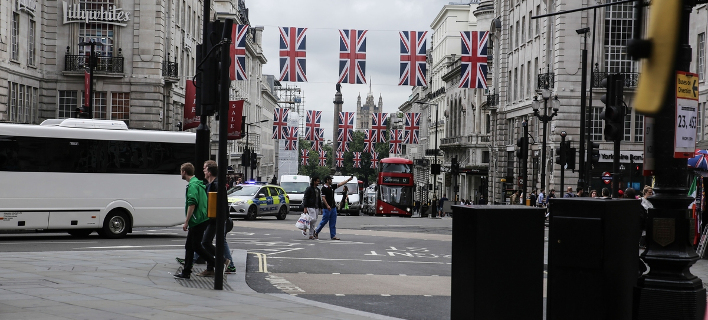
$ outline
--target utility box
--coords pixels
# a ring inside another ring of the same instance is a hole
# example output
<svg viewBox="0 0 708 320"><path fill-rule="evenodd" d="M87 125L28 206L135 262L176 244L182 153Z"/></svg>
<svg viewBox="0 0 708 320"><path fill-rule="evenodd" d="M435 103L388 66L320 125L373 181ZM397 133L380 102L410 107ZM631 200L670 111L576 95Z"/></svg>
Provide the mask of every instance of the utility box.
<svg viewBox="0 0 708 320"><path fill-rule="evenodd" d="M639 262L640 216L643 210L639 200L627 199L556 198L551 198L549 206L549 235L547 279L547 320L564 320L568 319L581 320L632 320L633 289L637 282Z"/></svg>
<svg viewBox="0 0 708 320"><path fill-rule="evenodd" d="M543 320L543 279L545 216L545 209L521 206L453 206L452 267L451 292L451 319Z"/></svg>

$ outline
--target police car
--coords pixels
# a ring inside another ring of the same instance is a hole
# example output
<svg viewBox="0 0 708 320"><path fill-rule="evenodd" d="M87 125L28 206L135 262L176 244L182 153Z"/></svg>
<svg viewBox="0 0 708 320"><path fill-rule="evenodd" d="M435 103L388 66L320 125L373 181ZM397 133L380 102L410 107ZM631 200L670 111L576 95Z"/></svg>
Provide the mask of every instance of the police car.
<svg viewBox="0 0 708 320"><path fill-rule="evenodd" d="M253 220L260 216L275 216L280 220L284 220L288 213L289 198L283 188L279 186L270 184L264 185L250 184L246 183L237 185L228 190L227 194L230 217L245 217L246 220Z"/></svg>

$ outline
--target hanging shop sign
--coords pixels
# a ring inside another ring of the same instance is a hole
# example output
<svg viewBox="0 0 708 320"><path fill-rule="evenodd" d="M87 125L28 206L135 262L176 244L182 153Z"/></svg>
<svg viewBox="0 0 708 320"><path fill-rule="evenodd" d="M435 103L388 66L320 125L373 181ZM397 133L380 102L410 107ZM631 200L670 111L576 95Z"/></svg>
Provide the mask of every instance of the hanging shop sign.
<svg viewBox="0 0 708 320"><path fill-rule="evenodd" d="M18 0L17 2L18 8L16 8L20 11L23 11L28 13L29 14L34 17L36 12L37 4L37 0Z"/></svg>
<svg viewBox="0 0 708 320"><path fill-rule="evenodd" d="M674 158L689 158L693 157L696 144L698 97L698 84L699 78L697 74L680 71L676 71L676 107L674 147Z"/></svg>
<svg viewBox="0 0 708 320"><path fill-rule="evenodd" d="M111 24L125 27L131 18L131 13L123 10L114 5L101 6L100 9L94 10L89 10L81 9L80 4L69 4L63 1L63 24L74 23L100 23Z"/></svg>

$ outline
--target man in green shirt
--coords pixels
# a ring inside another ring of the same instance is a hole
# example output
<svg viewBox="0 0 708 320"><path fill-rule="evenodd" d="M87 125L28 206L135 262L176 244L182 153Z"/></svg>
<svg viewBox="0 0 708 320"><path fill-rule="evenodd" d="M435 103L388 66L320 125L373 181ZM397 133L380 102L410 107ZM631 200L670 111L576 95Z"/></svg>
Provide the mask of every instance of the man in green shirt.
<svg viewBox="0 0 708 320"><path fill-rule="evenodd" d="M193 263L194 252L196 252L207 261L207 270L197 275L204 276L213 276L214 272L215 258L202 246L201 242L206 228L209 224L209 219L207 213L207 208L208 200L203 182L194 176L194 166L190 163L185 163L180 167L182 180L188 181L186 188L186 194L185 211L186 219L183 225L183 230L188 231L187 238L185 245L185 264L182 272L174 275L175 278L184 279L190 279L190 276Z"/></svg>

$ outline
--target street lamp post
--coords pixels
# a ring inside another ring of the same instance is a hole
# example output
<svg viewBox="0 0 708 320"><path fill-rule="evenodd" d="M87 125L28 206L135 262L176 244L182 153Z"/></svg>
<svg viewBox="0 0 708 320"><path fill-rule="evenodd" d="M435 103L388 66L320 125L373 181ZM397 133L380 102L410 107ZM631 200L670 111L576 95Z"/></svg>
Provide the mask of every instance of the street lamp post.
<svg viewBox="0 0 708 320"><path fill-rule="evenodd" d="M245 123L246 130L245 134L246 138L246 144L244 152L242 155L242 164L244 164L244 182L248 180L247 178L248 168L250 165L250 158L253 154L249 149L248 147L249 143L249 126L269 121L268 119L264 119L256 122L250 123ZM244 163L244 156L247 152L249 155L249 163ZM251 171L251 178L253 178L253 171Z"/></svg>
<svg viewBox="0 0 708 320"><path fill-rule="evenodd" d="M89 72L89 76L90 84L89 82L88 103L88 110L84 110L86 114L77 116L86 116L90 119L93 118L93 102L94 74L94 70L97 60L95 52L95 45L103 46L102 42L95 42L93 38L88 42L83 41L79 43L78 46L90 46L90 53L88 61Z"/></svg>
<svg viewBox="0 0 708 320"><path fill-rule="evenodd" d="M434 103L415 101L415 103L429 105L433 105L436 107L435 128L435 132L434 137L435 141L434 156L434 164L436 165L438 164L437 160L438 152L438 138L437 131L438 133L439 113L438 104ZM435 198L436 196L439 202L439 197L437 197L437 174L434 174L433 187L433 194ZM435 212L436 208L433 208L431 212ZM434 217L434 214L431 214L431 218Z"/></svg>
<svg viewBox="0 0 708 320"><path fill-rule="evenodd" d="M559 105L560 103L557 96L553 97L552 102L551 100L553 112L551 115L548 115L548 101L551 97L551 92L547 89L541 89L541 96L543 100L544 114L540 115L539 111L541 102L538 98L538 96L534 96L534 100L532 106L534 114L539 120L543 122L542 156L541 189L546 189L545 181L546 163L547 127L547 123L553 119L557 114L559 110Z"/></svg>

